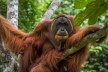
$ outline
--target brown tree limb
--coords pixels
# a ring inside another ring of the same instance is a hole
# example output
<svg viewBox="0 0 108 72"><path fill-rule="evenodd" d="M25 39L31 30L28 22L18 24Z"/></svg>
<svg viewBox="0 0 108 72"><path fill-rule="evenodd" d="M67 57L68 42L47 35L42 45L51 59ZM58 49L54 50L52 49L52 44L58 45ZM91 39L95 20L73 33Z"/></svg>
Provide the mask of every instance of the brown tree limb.
<svg viewBox="0 0 108 72"><path fill-rule="evenodd" d="M48 9L44 14L41 20L45 20L50 19L53 14L59 6L61 4L62 0L53 0Z"/></svg>
<svg viewBox="0 0 108 72"><path fill-rule="evenodd" d="M105 27L96 32L92 34L90 34L85 37L79 42L76 44L75 45L75 46L71 48L66 50L61 57L62 58L59 58L57 62L60 62L61 61L70 55L76 52L88 44L92 42L94 42L99 39L104 37L107 36L108 32L108 26Z"/></svg>

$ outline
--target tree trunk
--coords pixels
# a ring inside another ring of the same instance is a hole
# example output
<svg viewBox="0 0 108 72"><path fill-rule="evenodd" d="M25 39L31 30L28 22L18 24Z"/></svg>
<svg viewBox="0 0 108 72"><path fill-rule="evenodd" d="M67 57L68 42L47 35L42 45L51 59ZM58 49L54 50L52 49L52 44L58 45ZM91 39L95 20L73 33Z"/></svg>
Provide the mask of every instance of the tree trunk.
<svg viewBox="0 0 108 72"><path fill-rule="evenodd" d="M1 37L0 38L0 62L2 65L1 70L2 68L1 72L4 72L4 70L8 65L11 60L10 52L6 49L4 48Z"/></svg>
<svg viewBox="0 0 108 72"><path fill-rule="evenodd" d="M8 0L7 5L7 18L17 29L18 27L18 0Z"/></svg>
<svg viewBox="0 0 108 72"><path fill-rule="evenodd" d="M1 61L3 64L2 63L3 68L2 66L3 70L2 72L17 72L18 70L18 62L16 60L16 56L12 53L7 50L4 46L1 39L0 40L0 45L1 49L0 47L1 51L0 49L1 53ZM17 29L18 25L18 0L7 0L7 18Z"/></svg>

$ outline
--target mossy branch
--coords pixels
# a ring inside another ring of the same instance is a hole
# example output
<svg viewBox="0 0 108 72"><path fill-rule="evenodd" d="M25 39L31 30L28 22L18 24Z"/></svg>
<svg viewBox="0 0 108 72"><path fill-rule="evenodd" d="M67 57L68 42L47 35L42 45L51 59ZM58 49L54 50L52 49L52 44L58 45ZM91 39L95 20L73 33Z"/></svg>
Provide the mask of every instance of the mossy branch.
<svg viewBox="0 0 108 72"><path fill-rule="evenodd" d="M62 58L59 58L57 62L60 62L61 61L70 55L76 52L88 44L92 42L96 42L95 41L100 39L106 36L107 36L108 32L108 26L105 27L96 32L92 34L90 34L85 37L79 42L76 44L75 45L75 46L71 48L66 50L61 57Z"/></svg>

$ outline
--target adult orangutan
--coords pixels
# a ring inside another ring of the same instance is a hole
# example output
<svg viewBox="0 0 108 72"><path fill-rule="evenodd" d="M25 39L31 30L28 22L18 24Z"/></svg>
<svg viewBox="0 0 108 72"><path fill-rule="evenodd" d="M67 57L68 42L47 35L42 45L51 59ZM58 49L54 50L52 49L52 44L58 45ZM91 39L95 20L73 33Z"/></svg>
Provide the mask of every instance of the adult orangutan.
<svg viewBox="0 0 108 72"><path fill-rule="evenodd" d="M64 67L66 67L68 72L80 72L81 66L84 62L86 59L88 55L88 50L87 46L86 46L80 50L73 54L69 56L64 60L58 63L56 63L57 59L60 58L61 54L67 49L71 48L73 46L84 37L87 35L100 29L101 28L97 25L89 25L82 28L78 27L74 27L73 23L74 21L74 17L72 16L67 16L62 14L62 15L57 16L55 19L45 20L42 21L38 23L38 24L31 33L25 33L19 30L18 30L11 25L4 17L0 16L0 37L1 35L6 45L10 50L16 54L21 54L22 56L20 61L20 65L19 72L65 72Z"/></svg>

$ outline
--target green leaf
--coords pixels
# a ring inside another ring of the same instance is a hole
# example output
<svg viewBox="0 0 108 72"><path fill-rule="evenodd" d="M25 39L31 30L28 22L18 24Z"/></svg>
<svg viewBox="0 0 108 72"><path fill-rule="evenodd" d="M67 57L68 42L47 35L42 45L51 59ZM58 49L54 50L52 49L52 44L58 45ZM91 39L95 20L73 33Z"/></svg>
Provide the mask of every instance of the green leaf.
<svg viewBox="0 0 108 72"><path fill-rule="evenodd" d="M80 9L83 8L89 3L95 0L76 0L74 1L75 7L76 9Z"/></svg>
<svg viewBox="0 0 108 72"><path fill-rule="evenodd" d="M82 22L83 24L83 22L85 19L89 19L88 23L89 22L91 24L95 23L98 17L99 16L105 12L108 8L108 2L106 2L103 0L97 0L95 1L94 1L90 3L87 5L85 10L81 12L75 17L75 21L74 22L75 26L79 26Z"/></svg>
<svg viewBox="0 0 108 72"><path fill-rule="evenodd" d="M75 26L79 26L87 17L86 13L85 12L85 11L81 12L75 17L75 18L74 22Z"/></svg>
<svg viewBox="0 0 108 72"><path fill-rule="evenodd" d="M92 9L93 11L89 17L87 18L89 19L88 22L89 24L93 24L96 23L98 17L105 12L108 8L108 3L103 0L97 0L99 1L95 1L93 6L89 5L88 4L88 8Z"/></svg>

